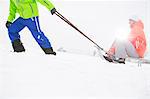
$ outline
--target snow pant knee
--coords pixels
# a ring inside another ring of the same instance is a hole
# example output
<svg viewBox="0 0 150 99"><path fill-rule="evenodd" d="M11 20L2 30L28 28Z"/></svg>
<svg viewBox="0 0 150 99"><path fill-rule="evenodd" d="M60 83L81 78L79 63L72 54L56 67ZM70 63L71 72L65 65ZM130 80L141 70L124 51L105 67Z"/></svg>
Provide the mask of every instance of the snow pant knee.
<svg viewBox="0 0 150 99"><path fill-rule="evenodd" d="M39 45L44 48L51 48L51 44L48 39L41 30L40 28L39 21L38 17L33 17L35 18L32 18L27 22L31 25L27 25L27 26L31 32L33 36Z"/></svg>
<svg viewBox="0 0 150 99"><path fill-rule="evenodd" d="M12 23L11 26L8 27L8 34L11 41L12 42L15 40L20 39L20 37L19 33L25 26L23 23L22 25L23 19L20 17Z"/></svg>
<svg viewBox="0 0 150 99"><path fill-rule="evenodd" d="M127 55L125 48L126 50L125 45L124 43L126 43L120 40L116 40L115 43L115 47L116 45L115 50L115 57L120 58L125 58Z"/></svg>
<svg viewBox="0 0 150 99"><path fill-rule="evenodd" d="M130 57L138 58L139 57L134 47L130 41L126 40L127 41L122 41L116 40L115 45L116 50L115 51L115 56L118 58L125 58L129 56Z"/></svg>

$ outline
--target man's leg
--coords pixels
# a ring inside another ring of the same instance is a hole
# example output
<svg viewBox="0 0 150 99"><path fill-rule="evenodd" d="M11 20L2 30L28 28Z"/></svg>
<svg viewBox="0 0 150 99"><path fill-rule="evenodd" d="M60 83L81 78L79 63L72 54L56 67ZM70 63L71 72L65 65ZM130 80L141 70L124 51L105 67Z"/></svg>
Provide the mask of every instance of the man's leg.
<svg viewBox="0 0 150 99"><path fill-rule="evenodd" d="M8 32L10 40L11 40L12 46L14 50L14 52L21 52L25 51L24 47L21 42L19 33L25 26L22 21L24 20L21 18L19 18L13 22L9 28L8 26Z"/></svg>
<svg viewBox="0 0 150 99"><path fill-rule="evenodd" d="M56 55L56 53L54 52L52 47L51 44L48 39L41 30L40 28L39 21L38 17L36 17L28 19L27 23L26 24L29 29L31 32L33 36L37 42L46 54L52 54Z"/></svg>

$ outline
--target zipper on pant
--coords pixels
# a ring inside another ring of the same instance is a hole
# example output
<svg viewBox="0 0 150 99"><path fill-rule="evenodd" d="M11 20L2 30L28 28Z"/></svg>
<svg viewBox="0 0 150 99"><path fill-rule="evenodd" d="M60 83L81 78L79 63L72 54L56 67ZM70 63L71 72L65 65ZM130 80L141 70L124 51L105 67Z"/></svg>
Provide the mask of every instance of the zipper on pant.
<svg viewBox="0 0 150 99"><path fill-rule="evenodd" d="M34 18L32 16L31 20L34 21Z"/></svg>

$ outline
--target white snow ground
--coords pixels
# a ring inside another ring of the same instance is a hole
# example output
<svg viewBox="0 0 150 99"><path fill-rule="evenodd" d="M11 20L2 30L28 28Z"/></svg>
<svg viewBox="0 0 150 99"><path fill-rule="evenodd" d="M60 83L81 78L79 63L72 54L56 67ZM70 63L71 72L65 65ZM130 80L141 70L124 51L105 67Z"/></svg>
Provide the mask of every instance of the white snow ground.
<svg viewBox="0 0 150 99"><path fill-rule="evenodd" d="M98 57L94 57L90 56L73 54L57 52L57 56L53 56L45 55L39 52L28 52L20 54L16 53L12 53L1 51L0 56L1 56L0 71L0 99L150 99L150 65L142 65L142 67L137 67L137 64L132 64L128 63L125 65L108 63L102 60Z"/></svg>

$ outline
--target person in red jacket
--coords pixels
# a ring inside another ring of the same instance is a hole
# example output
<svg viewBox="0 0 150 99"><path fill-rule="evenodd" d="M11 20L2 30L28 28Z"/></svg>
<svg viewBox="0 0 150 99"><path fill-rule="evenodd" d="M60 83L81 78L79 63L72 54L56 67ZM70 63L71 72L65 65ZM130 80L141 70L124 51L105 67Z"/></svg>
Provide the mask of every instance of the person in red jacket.
<svg viewBox="0 0 150 99"><path fill-rule="evenodd" d="M116 39L113 43L106 56L104 56L105 59L110 62L116 61L120 63L124 63L125 65L125 58L129 57L136 58L143 58L145 53L147 44L146 43L146 39L145 34L143 30L144 29L144 25L142 21L137 17L133 16L135 17L133 17L129 19L130 29L131 29L129 34L126 40L124 41L123 41ZM115 56L115 58L114 60L112 56Z"/></svg>

